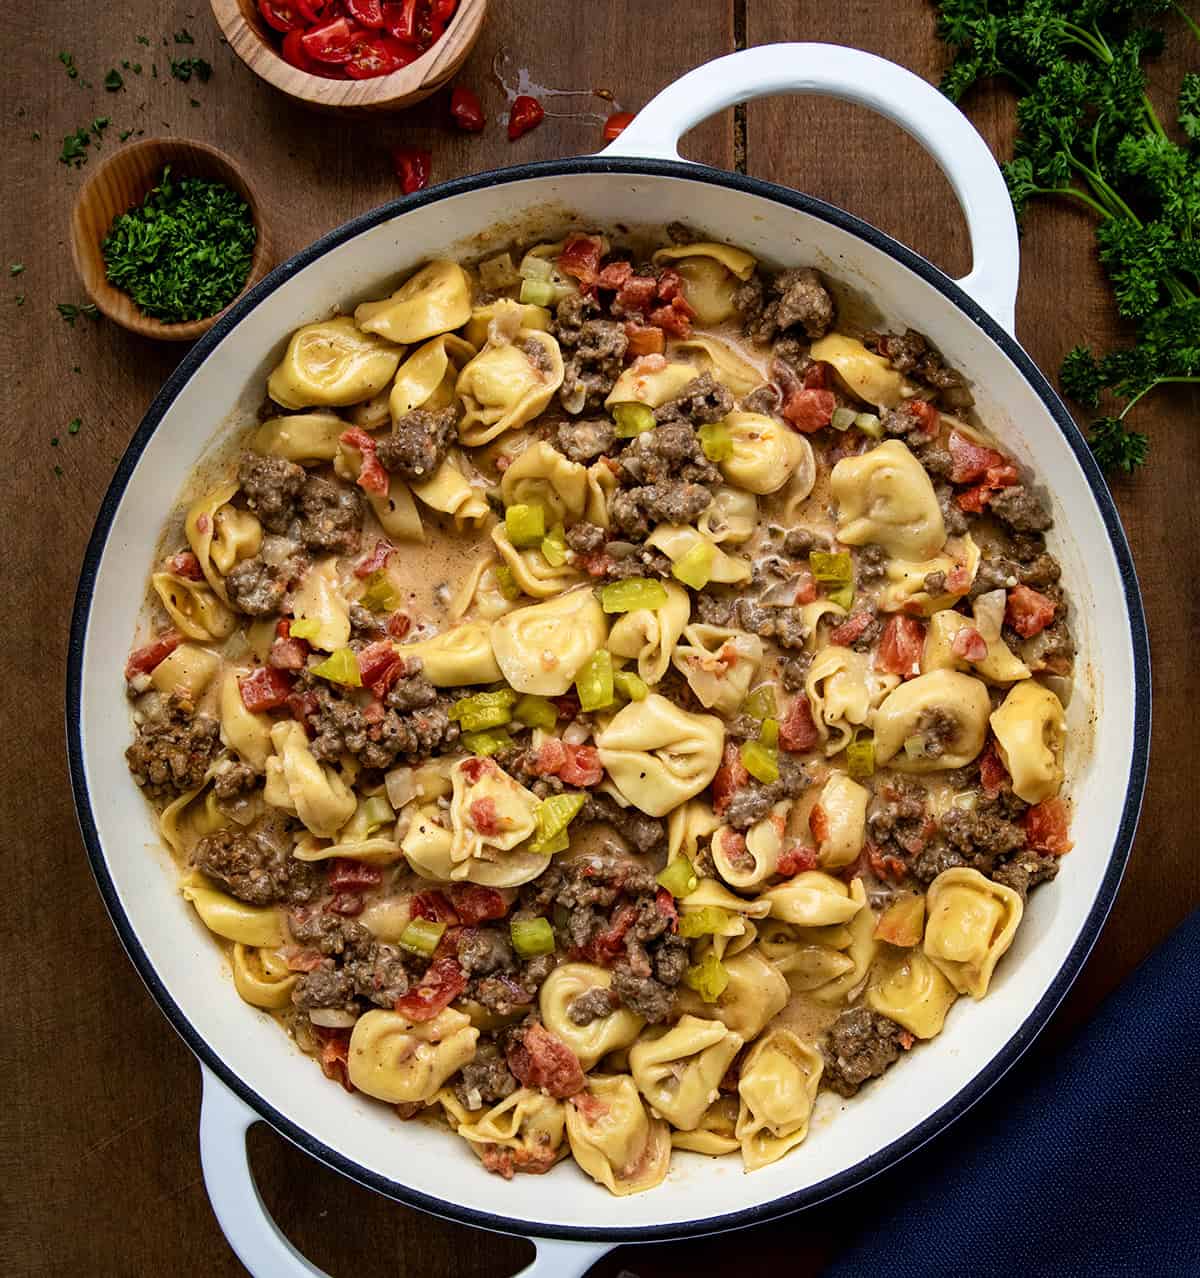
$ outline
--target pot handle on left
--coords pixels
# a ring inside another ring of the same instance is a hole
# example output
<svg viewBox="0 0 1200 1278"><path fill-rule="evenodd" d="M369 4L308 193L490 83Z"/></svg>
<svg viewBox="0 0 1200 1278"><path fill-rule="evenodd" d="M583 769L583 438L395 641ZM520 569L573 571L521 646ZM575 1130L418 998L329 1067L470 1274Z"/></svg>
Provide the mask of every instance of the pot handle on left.
<svg viewBox="0 0 1200 1278"><path fill-rule="evenodd" d="M895 63L854 48L821 43L784 43L753 47L721 57L687 73L654 97L601 155L678 160L678 139L714 113L749 99L776 94L822 94L867 106L905 129L931 155L948 178L964 214L972 250L972 270L957 284L1011 334L1013 330L1019 270L1019 244L1015 216L1004 178L989 147L965 115L930 83Z"/></svg>
<svg viewBox="0 0 1200 1278"><path fill-rule="evenodd" d="M200 1152L205 1185L217 1220L232 1249L253 1278L330 1278L293 1247L272 1218L257 1189L249 1162L246 1137L249 1129L261 1118L202 1064L203 1094L200 1121ZM514 1278L582 1278L596 1261L611 1249L610 1245L530 1238L538 1252L533 1262Z"/></svg>

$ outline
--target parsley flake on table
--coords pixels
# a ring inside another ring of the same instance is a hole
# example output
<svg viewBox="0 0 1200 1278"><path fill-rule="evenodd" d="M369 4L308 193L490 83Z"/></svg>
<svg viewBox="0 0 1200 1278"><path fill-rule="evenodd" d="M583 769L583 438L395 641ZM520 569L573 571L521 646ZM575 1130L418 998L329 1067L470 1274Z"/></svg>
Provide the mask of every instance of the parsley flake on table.
<svg viewBox="0 0 1200 1278"><path fill-rule="evenodd" d="M195 42L193 37L187 29L184 28L174 34L174 42L177 44L194 44Z"/></svg>
<svg viewBox="0 0 1200 1278"><path fill-rule="evenodd" d="M77 435L82 427L82 419L78 417L72 419L67 428L70 435Z"/></svg>
<svg viewBox="0 0 1200 1278"><path fill-rule="evenodd" d="M191 81L193 73L201 83L207 83L211 77L213 68L205 59L197 57L189 57L177 60L171 58L170 65L171 76L183 82Z"/></svg>
<svg viewBox="0 0 1200 1278"><path fill-rule="evenodd" d="M105 75L103 83L106 91L112 92L116 92L124 88L124 80L120 72L115 68L110 68Z"/></svg>
<svg viewBox="0 0 1200 1278"><path fill-rule="evenodd" d="M26 300L26 296L24 293L16 295L15 300L16 306L24 306Z"/></svg>
<svg viewBox="0 0 1200 1278"><path fill-rule="evenodd" d="M24 272L25 268L24 264L19 262L10 263L9 272L11 277L17 276Z"/></svg>
<svg viewBox="0 0 1200 1278"><path fill-rule="evenodd" d="M63 51L58 53L58 59L65 67L69 78L74 79L78 78L78 70L74 62L73 54Z"/></svg>
<svg viewBox="0 0 1200 1278"><path fill-rule="evenodd" d="M151 43L149 37L140 34L135 37L137 43L148 47Z"/></svg>
<svg viewBox="0 0 1200 1278"><path fill-rule="evenodd" d="M91 143L91 138L86 128L79 128L64 138L58 161L70 167L78 168L87 162L87 149Z"/></svg>
<svg viewBox="0 0 1200 1278"><path fill-rule="evenodd" d="M76 320L81 316L88 318L97 318L99 313L97 307L91 303L80 305L68 303L57 303L56 307L60 315L67 324L74 328Z"/></svg>
<svg viewBox="0 0 1200 1278"><path fill-rule="evenodd" d="M1104 392L1126 402L1118 414L1098 417L1090 426L1090 441L1100 465L1129 473L1145 463L1149 440L1126 426L1126 416L1143 397L1164 384L1200 383L1200 73L1185 74L1178 95L1175 118L1191 146L1172 141L1147 94L1143 59L1162 51L1166 35L1150 21L1170 8L1182 18L1190 34L1200 41L1200 27L1175 0L940 0L938 33L957 55L942 80L942 90L956 102L979 79L1005 78L1016 88L1018 132L1013 159L1003 167L1018 218L1031 201L1048 197L1072 199L1095 213L1098 255L1110 281L1118 314L1136 325L1136 344L1099 354L1080 344L1065 357L1059 376L1064 392L1088 408L1098 408Z"/></svg>

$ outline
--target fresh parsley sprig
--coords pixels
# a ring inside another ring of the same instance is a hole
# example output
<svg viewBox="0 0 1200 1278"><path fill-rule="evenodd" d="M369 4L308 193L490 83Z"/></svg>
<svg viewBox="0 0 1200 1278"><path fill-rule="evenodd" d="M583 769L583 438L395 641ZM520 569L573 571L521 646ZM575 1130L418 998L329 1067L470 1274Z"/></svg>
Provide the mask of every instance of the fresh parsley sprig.
<svg viewBox="0 0 1200 1278"><path fill-rule="evenodd" d="M1005 78L1016 88L1018 132L1013 159L1003 167L1018 218L1034 198L1070 198L1095 212L1098 254L1110 280L1118 313L1137 324L1136 344L1097 355L1082 345L1069 352L1059 375L1064 392L1088 407L1097 408L1103 391L1125 401L1118 415L1099 417L1091 426L1091 444L1103 467L1131 472L1146 461L1149 440L1124 424L1135 404L1160 385L1200 381L1200 72L1184 75L1178 96L1177 123L1189 144L1177 144L1167 133L1147 93L1142 60L1163 50L1164 33L1154 20L1174 9L1199 41L1200 27L1175 0L940 0L938 31L956 55L942 82L943 91L957 102L980 79Z"/></svg>

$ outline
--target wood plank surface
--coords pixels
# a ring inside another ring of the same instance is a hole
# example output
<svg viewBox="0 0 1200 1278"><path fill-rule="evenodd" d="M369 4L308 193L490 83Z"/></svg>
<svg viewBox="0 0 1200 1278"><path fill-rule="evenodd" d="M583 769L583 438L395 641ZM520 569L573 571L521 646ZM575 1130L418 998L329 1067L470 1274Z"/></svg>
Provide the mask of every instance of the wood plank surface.
<svg viewBox="0 0 1200 1278"><path fill-rule="evenodd" d="M491 123L481 138L447 132L444 95L395 119L350 123L314 115L261 85L224 46L202 0L128 0L108 5L62 0L16 6L5 25L3 278L0 371L7 394L0 565L7 674L0 688L0 826L5 836L6 877L0 907L6 978L0 985L0 1067L6 1104L0 1112L0 1248L9 1275L243 1273L217 1228L201 1183L196 1137L200 1085L196 1064L137 981L106 918L76 830L66 774L60 705L71 598L85 542L113 467L151 397L183 351L134 338L105 321L63 322L55 303L83 303L65 242L70 202L90 170L71 171L56 161L63 135L103 114L111 117L102 157L126 128L205 139L234 153L258 184L281 260L329 228L395 194L386 148L404 139L433 147L435 178L597 148L606 102L589 96L547 98L550 119L515 146L503 137L504 94L492 74L496 58L510 83L523 70L538 87L609 91L630 110L683 71L746 40L822 39L869 48L936 79L941 57L924 0L820 6L784 0L620 0L586 8L556 0L497 0L462 79L482 92ZM1200 867L1193 850L1200 792L1191 775L1200 729L1188 711L1200 692L1188 641L1197 635L1200 457L1194 441L1198 396L1156 397L1139 416L1155 440L1152 466L1116 492L1141 572L1155 647L1155 763L1133 864L1096 954L1038 1052L1047 1053L1200 899ZM707 124L687 140L691 157L792 183L863 215L957 274L970 263L963 225L946 183L907 137L854 108L779 100L747 108L744 155L731 114ZM260 1126L251 1137L252 1158L266 1202L299 1249L332 1274L501 1277L519 1270L532 1253L526 1242L473 1232L396 1206L328 1172ZM1083 336L1106 342L1116 334L1084 216L1043 208L1028 219L1018 334L1045 369ZM696 1273L814 1274L837 1234L842 1207L724 1238L613 1252L592 1273L653 1278ZM1006 146L1012 109L1001 97L979 96L968 108L991 143ZM171 78L170 58L204 55L216 69L208 85ZM118 94L102 90L103 74L124 59L144 66ZM1175 39L1154 78L1177 83L1184 58ZM56 53L73 52L80 76L70 80ZM196 44L176 47L172 35L187 28Z"/></svg>

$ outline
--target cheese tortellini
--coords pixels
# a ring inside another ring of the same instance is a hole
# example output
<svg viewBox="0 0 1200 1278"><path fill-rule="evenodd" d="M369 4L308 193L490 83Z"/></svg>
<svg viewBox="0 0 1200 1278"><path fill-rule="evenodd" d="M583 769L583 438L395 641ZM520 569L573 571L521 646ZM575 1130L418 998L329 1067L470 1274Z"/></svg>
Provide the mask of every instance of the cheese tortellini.
<svg viewBox="0 0 1200 1278"><path fill-rule="evenodd" d="M635 609L621 616L614 624L608 636L607 647L616 656L637 660L638 675L648 684L658 684L671 664L678 640L685 631L690 616L691 602L687 590L673 582L665 582L666 601L657 607Z"/></svg>
<svg viewBox="0 0 1200 1278"><path fill-rule="evenodd" d="M669 263L684 279L689 303L701 324L720 324L735 313L734 294L739 283L746 281L754 273L756 261L750 254L727 244L703 241L669 246L658 250L654 255L654 264Z"/></svg>
<svg viewBox="0 0 1200 1278"><path fill-rule="evenodd" d="M1062 703L1050 688L1032 681L1014 685L1001 705L990 717L999 755L1011 777L1014 793L1027 803L1037 804L1058 794L1064 778L1063 762L1065 735L1065 717Z"/></svg>
<svg viewBox="0 0 1200 1278"><path fill-rule="evenodd" d="M881 545L893 557L909 560L929 560L947 541L944 520L929 475L908 448L899 440L889 440L861 456L843 458L834 466L831 476L831 491L838 508L837 536L846 545L857 546L873 543Z"/></svg>
<svg viewBox="0 0 1200 1278"><path fill-rule="evenodd" d="M815 464L811 446L805 437L778 420L757 413L738 411L727 415L724 421L732 440L732 454L718 464L729 484L759 495L774 493L783 487L794 474L802 473L810 492L815 478Z"/></svg>
<svg viewBox="0 0 1200 1278"><path fill-rule="evenodd" d="M339 451L340 438L347 428L346 422L333 412L315 412L311 413L296 413L269 419L259 428L252 441L254 451L267 455L280 457L298 464L310 466L333 461Z"/></svg>
<svg viewBox="0 0 1200 1278"><path fill-rule="evenodd" d="M710 850L714 865L723 880L740 891L749 891L758 887L775 874L782 848L785 828L791 800L777 803L767 816L754 824L742 835L727 827L722 827L713 834Z"/></svg>
<svg viewBox="0 0 1200 1278"><path fill-rule="evenodd" d="M697 369L689 363L669 362L659 354L640 357L622 372L605 401L605 407L610 409L615 405L625 403L640 403L652 408L657 408L678 397L685 387L697 377Z"/></svg>
<svg viewBox="0 0 1200 1278"><path fill-rule="evenodd" d="M403 348L359 328L351 317L339 317L303 326L292 335L282 361L268 378L267 391L272 400L287 409L348 406L371 398L387 386L396 372Z"/></svg>
<svg viewBox="0 0 1200 1278"><path fill-rule="evenodd" d="M878 966L866 995L866 1001L872 1009L896 1022L920 1039L931 1039L941 1032L948 1011L958 996L956 989L938 967L919 949L898 951Z"/></svg>
<svg viewBox="0 0 1200 1278"><path fill-rule="evenodd" d="M352 817L357 805L354 792L333 767L319 763L312 754L304 727L295 720L282 720L273 725L269 734L275 752L266 762L266 784L263 797L267 803L297 816L307 829L319 837L331 837Z"/></svg>
<svg viewBox="0 0 1200 1278"><path fill-rule="evenodd" d="M233 946L232 965L235 988L245 1002L265 1010L278 1010L290 1006L292 993L299 979L298 974L291 972L286 961L277 950L251 947L235 942Z"/></svg>
<svg viewBox="0 0 1200 1278"><path fill-rule="evenodd" d="M537 1090L520 1088L482 1114L457 1125L457 1134L469 1142L473 1150L483 1159L486 1150L504 1149L512 1151L512 1170L545 1171L567 1152L565 1133L566 1110L562 1102Z"/></svg>
<svg viewBox="0 0 1200 1278"><path fill-rule="evenodd" d="M849 887L839 879L820 871L804 871L786 882L764 892L761 899L769 901L771 916L802 927L817 927L845 923L855 916L863 906L852 894Z"/></svg>
<svg viewBox="0 0 1200 1278"><path fill-rule="evenodd" d="M196 581L172 572L155 572L151 578L151 584L175 627L187 638L203 642L226 639L233 631L237 623L236 616L211 587L204 581Z"/></svg>
<svg viewBox="0 0 1200 1278"><path fill-rule="evenodd" d="M462 368L477 352L474 345L451 334L444 334L425 343L409 355L399 367L391 386L388 399L388 413L393 423L397 423L408 414L419 408L432 411L446 408L453 403L458 375Z"/></svg>
<svg viewBox="0 0 1200 1278"><path fill-rule="evenodd" d="M422 673L437 687L452 687L475 683L488 683L500 680L503 676L493 652L488 625L480 621L466 621L430 638L398 646L397 651L402 657L420 657Z"/></svg>
<svg viewBox="0 0 1200 1278"><path fill-rule="evenodd" d="M870 795L865 788L843 773L833 772L822 789L818 802L823 815L822 831L818 847L820 865L827 870L837 870L854 862L862 850L865 841L866 811Z"/></svg>
<svg viewBox="0 0 1200 1278"><path fill-rule="evenodd" d="M588 494L588 475L585 467L566 458L546 441L537 441L529 446L506 469L501 479L501 496L506 506L517 504L541 505L544 509L548 528L557 523L571 525L583 516Z"/></svg>
<svg viewBox="0 0 1200 1278"><path fill-rule="evenodd" d="M580 1024L571 1015L572 1004L595 990L611 990L613 975L607 968L583 962L560 963L543 983L539 996L539 1011L544 1025L572 1050L585 1070L593 1068L605 1055L633 1045L644 1024L643 1018L614 1001L610 1011Z"/></svg>
<svg viewBox="0 0 1200 1278"><path fill-rule="evenodd" d="M470 879L493 886L513 887L535 878L545 868L546 856L519 848L536 830L537 797L507 774L492 759L471 758L456 763L451 769L452 791L450 806L451 831L449 854L451 879Z"/></svg>
<svg viewBox="0 0 1200 1278"><path fill-rule="evenodd" d="M413 275L388 298L359 305L354 312L354 322L365 332L379 335L395 343L412 344L454 330L465 324L471 316L470 281L462 267L450 260L440 259L431 262Z"/></svg>
<svg viewBox="0 0 1200 1278"><path fill-rule="evenodd" d="M293 597L294 616L298 620L315 623L316 629L308 640L314 648L327 652L332 652L347 645L351 632L348 601L340 590L336 557L328 556L310 569L304 576Z"/></svg>
<svg viewBox="0 0 1200 1278"><path fill-rule="evenodd" d="M520 692L557 697L567 692L583 664L605 643L607 626L602 607L590 590L580 589L509 612L492 623L489 636L496 663L510 686Z"/></svg>
<svg viewBox="0 0 1200 1278"><path fill-rule="evenodd" d="M593 1076L588 1079L586 1091L568 1102L566 1120L571 1152L581 1169L615 1195L622 1196L653 1188L666 1177L670 1160L670 1130L666 1122L648 1114L633 1078L627 1075Z"/></svg>
<svg viewBox="0 0 1200 1278"><path fill-rule="evenodd" d="M752 568L748 561L737 556L728 554L718 545L710 541L696 528L684 525L659 524L646 540L646 545L662 551L673 563L677 563L701 544L709 546L712 552L709 579L714 584L737 584L749 581L752 575Z"/></svg>
<svg viewBox="0 0 1200 1278"><path fill-rule="evenodd" d="M284 934L280 911L272 906L256 906L245 903L210 885L199 875L192 875L184 883L181 890L185 900L191 903L207 928L216 935L244 946L273 949L283 944Z"/></svg>
<svg viewBox="0 0 1200 1278"><path fill-rule="evenodd" d="M467 1015L447 1007L430 1020L412 1022L400 1013L378 1009L366 1012L355 1022L349 1045L347 1069L350 1082L362 1092L392 1104L431 1101L446 1080L474 1057L479 1031L472 1027Z"/></svg>
<svg viewBox="0 0 1200 1278"><path fill-rule="evenodd" d="M242 699L236 670L230 669L222 677L219 692L220 735L222 744L235 753L258 773L264 773L273 749L271 733L273 724L268 715L248 710Z"/></svg>
<svg viewBox="0 0 1200 1278"><path fill-rule="evenodd" d="M805 677L805 689L819 734L826 743L825 754L835 755L850 742L855 728L868 722L876 705L900 683L899 677L876 670L870 655L831 643L816 653Z"/></svg>
<svg viewBox="0 0 1200 1278"><path fill-rule="evenodd" d="M459 424L459 435L464 445L479 446L507 431L525 424L544 410L563 381L565 367L557 340L545 331L520 329L513 341L489 342L481 352L464 367L458 377L456 392L463 404L464 414Z"/></svg>
<svg viewBox="0 0 1200 1278"><path fill-rule="evenodd" d="M743 1044L743 1038L719 1022L685 1015L666 1033L656 1037L643 1037L629 1049L630 1071L638 1088L653 1111L665 1117L678 1129L686 1130L697 1127L708 1107L719 1095L719 1083Z"/></svg>
<svg viewBox="0 0 1200 1278"><path fill-rule="evenodd" d="M778 1027L768 1032L751 1048L742 1067L738 1084L740 1107L735 1134L740 1144L746 1169L750 1172L778 1159L805 1139L824 1064L821 1053L811 1044L803 1042L790 1030Z"/></svg>
<svg viewBox="0 0 1200 1278"><path fill-rule="evenodd" d="M671 659L704 707L726 715L734 713L746 698L763 657L764 650L761 638L744 631L695 622L683 631L683 643L676 647Z"/></svg>
<svg viewBox="0 0 1200 1278"><path fill-rule="evenodd" d="M927 895L928 915L924 939L924 954L958 992L979 1000L986 994L997 962L1010 947L1023 914L1023 902L1016 890L986 878L978 870L962 867L944 870L930 885Z"/></svg>
<svg viewBox="0 0 1200 1278"><path fill-rule="evenodd" d="M990 702L986 686L979 680L955 671L937 670L899 685L879 706L874 719L876 765L888 764L901 771L915 772L954 769L971 762L982 751L987 731Z"/></svg>
<svg viewBox="0 0 1200 1278"><path fill-rule="evenodd" d="M720 763L724 739L724 724L715 716L689 713L659 694L652 693L643 700L632 702L623 708L595 738L601 762L620 794L645 814L659 818L702 791L712 779Z"/></svg>
<svg viewBox="0 0 1200 1278"><path fill-rule="evenodd" d="M810 351L811 358L831 365L846 388L859 399L880 409L895 408L904 400L916 394L917 388L895 369L885 358L868 350L861 341L838 333L830 333L812 344Z"/></svg>
<svg viewBox="0 0 1200 1278"><path fill-rule="evenodd" d="M256 554L262 544L262 526L254 514L234 507L231 502L239 488L235 481L209 492L190 507L185 518L185 533L205 579L223 602L229 603L223 579L239 562Z"/></svg>
<svg viewBox="0 0 1200 1278"><path fill-rule="evenodd" d="M762 1030L786 1005L789 997L789 986L779 970L753 946L723 962L729 982L714 1003L705 1002L700 994L690 989L682 989L677 999L680 1011L701 1018L716 1019L747 1041L754 1039Z"/></svg>

